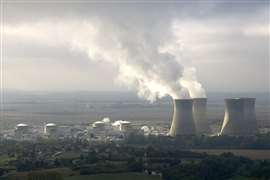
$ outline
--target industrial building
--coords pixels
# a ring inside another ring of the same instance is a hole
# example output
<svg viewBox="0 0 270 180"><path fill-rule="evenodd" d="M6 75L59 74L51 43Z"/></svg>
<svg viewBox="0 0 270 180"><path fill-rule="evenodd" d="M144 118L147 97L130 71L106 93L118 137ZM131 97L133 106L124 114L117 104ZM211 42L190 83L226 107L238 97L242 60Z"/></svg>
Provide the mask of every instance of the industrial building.
<svg viewBox="0 0 270 180"><path fill-rule="evenodd" d="M54 123L48 123L44 125L44 134L50 136L56 136L58 129L57 125Z"/></svg>
<svg viewBox="0 0 270 180"><path fill-rule="evenodd" d="M147 126L142 126L140 129L144 135L148 136L149 134L150 136L151 130L148 126Z"/></svg>
<svg viewBox="0 0 270 180"><path fill-rule="evenodd" d="M92 124L93 129L100 130L105 130L105 122L101 121L97 121Z"/></svg>
<svg viewBox="0 0 270 180"><path fill-rule="evenodd" d="M113 126L115 130L125 132L131 129L132 128L131 123L132 122L122 120L119 120L115 121L113 124L112 122L112 126Z"/></svg>
<svg viewBox="0 0 270 180"><path fill-rule="evenodd" d="M28 124L20 123L21 124L17 124L15 128L15 130L19 133L24 133L29 132L29 128Z"/></svg>
<svg viewBox="0 0 270 180"><path fill-rule="evenodd" d="M19 140L26 140L30 139L31 130L28 124L20 123L21 124L17 124L15 128L14 134L16 139Z"/></svg>

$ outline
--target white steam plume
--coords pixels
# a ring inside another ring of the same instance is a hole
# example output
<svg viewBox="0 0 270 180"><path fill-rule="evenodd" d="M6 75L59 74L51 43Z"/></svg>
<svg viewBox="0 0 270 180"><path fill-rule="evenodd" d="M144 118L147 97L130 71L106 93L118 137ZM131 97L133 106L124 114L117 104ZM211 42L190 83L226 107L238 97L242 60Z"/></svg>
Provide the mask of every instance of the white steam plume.
<svg viewBox="0 0 270 180"><path fill-rule="evenodd" d="M161 31L154 28L152 30L127 26L119 26L115 24L94 19L90 21L44 22L28 24L20 24L16 26L6 26L4 33L9 36L15 36L19 38L24 38L28 41L30 40L48 44L52 46L66 46L72 50L79 51L87 53L90 59L96 61L101 61L105 63L109 63L117 67L119 72L117 79L121 82L130 87L137 89L138 95L147 99L153 101L166 95L170 95L174 99L202 97L206 97L205 92L201 85L197 80L196 75L196 71L193 67L187 66L182 56L182 46L181 41L177 35L177 31L173 26L167 27Z"/></svg>

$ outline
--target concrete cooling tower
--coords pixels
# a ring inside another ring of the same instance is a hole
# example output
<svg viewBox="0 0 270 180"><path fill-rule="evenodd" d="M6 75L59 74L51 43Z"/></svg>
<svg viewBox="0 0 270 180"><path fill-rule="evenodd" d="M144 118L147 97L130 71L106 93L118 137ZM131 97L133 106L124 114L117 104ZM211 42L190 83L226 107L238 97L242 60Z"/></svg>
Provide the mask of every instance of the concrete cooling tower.
<svg viewBox="0 0 270 180"><path fill-rule="evenodd" d="M194 135L195 133L195 129L192 111L192 105L193 100L191 99L175 99L174 102L174 111L173 118L170 130L169 135L174 137L178 135Z"/></svg>
<svg viewBox="0 0 270 180"><path fill-rule="evenodd" d="M233 99L225 99L225 104L226 104L224 120L220 134L223 135L227 135L246 136L253 135L257 133L257 125L255 111L255 98L237 98Z"/></svg>
<svg viewBox="0 0 270 180"><path fill-rule="evenodd" d="M210 134L211 132L208 121L207 114L207 98L194 98L193 101L193 109L192 107L193 112L193 116L196 132L196 134Z"/></svg>
<svg viewBox="0 0 270 180"><path fill-rule="evenodd" d="M248 131L252 134L256 134L258 132L258 128L257 123L255 109L255 100L257 99L253 98L242 98L244 101L244 119L247 121L245 122L249 125L245 128L248 128Z"/></svg>

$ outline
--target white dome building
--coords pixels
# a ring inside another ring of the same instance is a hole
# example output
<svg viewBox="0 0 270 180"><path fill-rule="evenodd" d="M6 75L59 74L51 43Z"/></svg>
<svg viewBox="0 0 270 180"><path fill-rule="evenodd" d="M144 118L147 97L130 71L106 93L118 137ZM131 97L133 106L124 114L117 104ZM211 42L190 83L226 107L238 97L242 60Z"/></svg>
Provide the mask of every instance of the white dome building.
<svg viewBox="0 0 270 180"><path fill-rule="evenodd" d="M17 124L16 127L18 129L25 129L29 127L28 124L20 123L21 124Z"/></svg>
<svg viewBox="0 0 270 180"><path fill-rule="evenodd" d="M147 126L143 126L142 125L141 130L144 134L145 135L149 135L151 133L151 129Z"/></svg>
<svg viewBox="0 0 270 180"><path fill-rule="evenodd" d="M15 128L16 131L21 132L28 132L29 130L29 128L28 124L20 123L21 124L17 124Z"/></svg>
<svg viewBox="0 0 270 180"><path fill-rule="evenodd" d="M47 123L49 124L45 124L44 129L44 134L51 135L55 135L57 133L57 129L58 129L56 124L54 123Z"/></svg>
<svg viewBox="0 0 270 180"><path fill-rule="evenodd" d="M132 126L131 127L131 122L122 120L118 120L113 123L112 122L112 126L114 127L114 129L121 131L126 131L130 130Z"/></svg>
<svg viewBox="0 0 270 180"><path fill-rule="evenodd" d="M92 126L94 129L98 129L101 130L105 129L105 122L101 121L97 121L93 123Z"/></svg>
<svg viewBox="0 0 270 180"><path fill-rule="evenodd" d="M20 139L24 139L26 135L29 135L30 133L30 128L28 124L20 123L21 124L17 124L15 128L15 137L19 138Z"/></svg>

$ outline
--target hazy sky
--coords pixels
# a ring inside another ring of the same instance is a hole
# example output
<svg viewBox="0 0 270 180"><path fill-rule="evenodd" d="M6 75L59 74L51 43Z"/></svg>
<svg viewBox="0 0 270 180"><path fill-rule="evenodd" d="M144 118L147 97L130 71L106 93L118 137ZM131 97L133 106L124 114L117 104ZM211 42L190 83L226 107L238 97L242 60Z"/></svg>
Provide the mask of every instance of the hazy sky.
<svg viewBox="0 0 270 180"><path fill-rule="evenodd" d="M179 35L183 46L182 55L185 62L196 67L197 79L207 91L269 91L269 1L257 1L239 0L226 2L205 0L193 2L185 1L177 1L177 3L165 3L165 1L128 1L124 3L120 1L101 2L95 1L15 1L9 0L4 2L4 37L3 41L4 81L4 87L9 89L32 90L73 90L101 91L128 90L127 86L118 82L118 68L112 64L97 60L90 60L86 52L78 50L68 43L73 42L73 38L77 37L78 45L87 44L89 39L88 33L89 29L87 22L95 22L101 28L104 35L104 41L113 39L114 34L109 27L114 27L115 35L124 34L127 39L137 38L138 33L158 37L158 41L150 43L166 42L167 34L170 28L174 27ZM112 42L104 42L105 45ZM109 46L103 49L108 50ZM155 58L152 63L155 64Z"/></svg>

